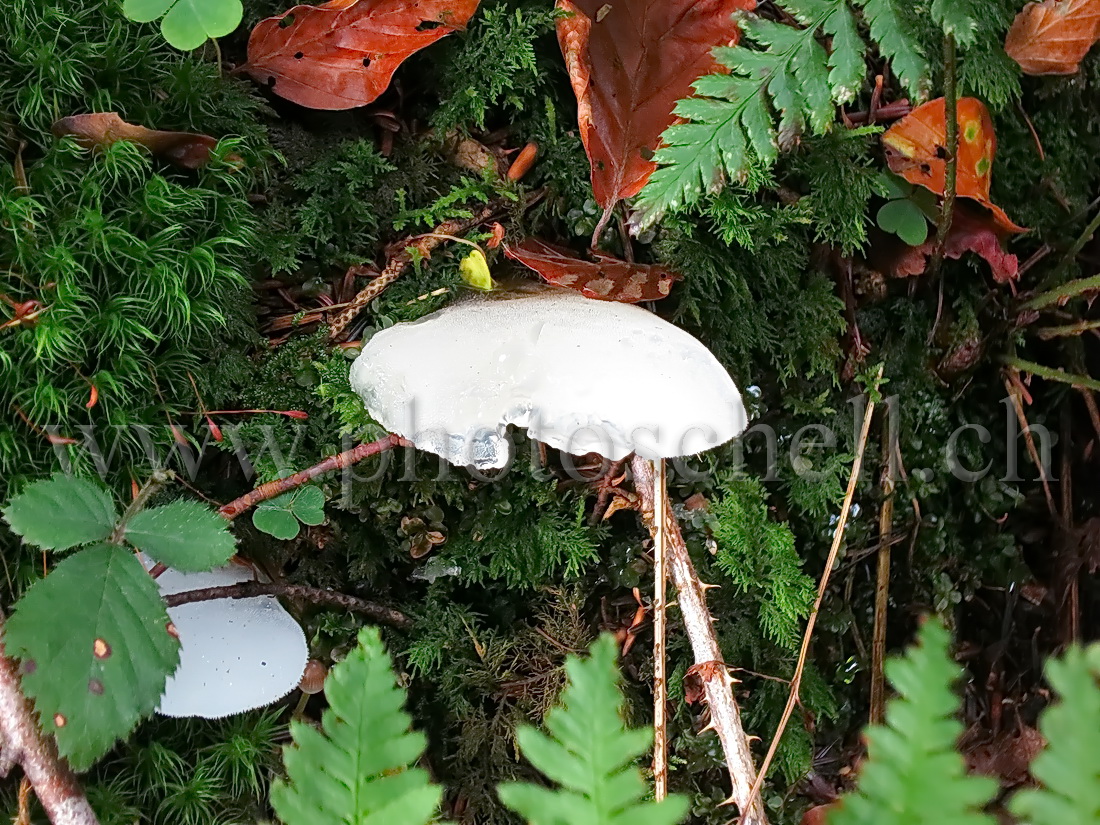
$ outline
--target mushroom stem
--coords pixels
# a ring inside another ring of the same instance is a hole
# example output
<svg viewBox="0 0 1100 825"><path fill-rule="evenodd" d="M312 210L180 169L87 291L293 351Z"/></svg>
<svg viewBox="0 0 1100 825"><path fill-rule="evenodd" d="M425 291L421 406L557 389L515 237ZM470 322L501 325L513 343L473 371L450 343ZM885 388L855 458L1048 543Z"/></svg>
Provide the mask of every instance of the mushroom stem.
<svg viewBox="0 0 1100 825"><path fill-rule="evenodd" d="M667 584L666 561L666 528L665 519L656 519L654 532L655 578L654 612L654 750L653 765L656 801L666 798L668 791L667 729L666 717L667 703L666 646L666 596ZM654 473L654 498L655 512L665 512L667 508L667 490L665 480L665 461L659 458L653 465Z"/></svg>
<svg viewBox="0 0 1100 825"><path fill-rule="evenodd" d="M677 592L677 601L694 655L697 669L711 717L708 727L716 732L725 755L732 784L732 792L729 802L739 805L742 825L767 825L767 819L758 797L748 804L756 773L749 744L732 691L732 680L724 663L714 630L713 621L706 606L704 587L698 578L678 524L666 500L660 512L657 508L656 484L652 464L636 455L632 462L636 488L641 500L641 512L647 527L656 540L659 522L665 539L669 572Z"/></svg>
<svg viewBox="0 0 1100 825"><path fill-rule="evenodd" d="M19 764L33 787L52 825L98 825L98 820L82 791L76 777L59 756L53 741L42 734L37 726L28 702L21 690L17 667L14 661L4 655L0 645L0 776L6 776L12 765Z"/></svg>

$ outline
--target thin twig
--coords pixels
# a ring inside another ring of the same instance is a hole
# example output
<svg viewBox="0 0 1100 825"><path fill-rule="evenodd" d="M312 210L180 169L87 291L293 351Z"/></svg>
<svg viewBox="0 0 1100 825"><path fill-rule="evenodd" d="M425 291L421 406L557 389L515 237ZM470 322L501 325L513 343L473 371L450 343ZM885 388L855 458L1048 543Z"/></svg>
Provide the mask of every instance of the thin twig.
<svg viewBox="0 0 1100 825"><path fill-rule="evenodd" d="M329 323L329 341L335 343L341 341L347 328L365 308L374 299L389 285L401 277L414 259L414 254L420 258L428 258L433 250L445 242L447 236L453 236L466 231L490 218L498 210L497 204L485 207L471 218L449 220L438 225L432 232L409 239L408 243L389 259L384 270L376 277L348 303L346 308Z"/></svg>
<svg viewBox="0 0 1100 825"><path fill-rule="evenodd" d="M1001 360L1005 365L1019 372L1028 373L1050 381L1067 384L1079 388L1085 388L1093 390L1100 390L1100 381L1085 375L1064 372L1063 370L1049 367L1030 361L1005 355Z"/></svg>
<svg viewBox="0 0 1100 825"><path fill-rule="evenodd" d="M891 540L894 506L895 474L892 426L889 422L883 431L883 454L881 476L881 487L883 498L879 515L879 536L877 560L874 623L872 641L872 663L869 720L871 724L881 724L884 719L885 700L886 696L884 671L892 546L895 542Z"/></svg>
<svg viewBox="0 0 1100 825"><path fill-rule="evenodd" d="M958 154L958 99L956 77L956 44L953 34L946 34L944 44L944 86L947 157L944 194L933 254L926 271L939 279L936 317L928 338L929 344L933 340L942 314L944 286L940 270L944 257L947 237L952 223L957 190Z"/></svg>
<svg viewBox="0 0 1100 825"><path fill-rule="evenodd" d="M98 825L98 820L72 771L58 755L54 741L39 730L29 703L22 692L16 663L5 655L0 644L0 776L6 776L12 766L19 763L25 776L30 782L43 808L53 825Z"/></svg>
<svg viewBox="0 0 1100 825"><path fill-rule="evenodd" d="M800 698L799 693L802 678L816 622L843 539L846 525L859 478L875 404L871 397L866 408L846 493L835 528L831 546L812 609L808 619L792 680L787 702L779 723L751 792L751 799L757 800L768 770L774 758L786 727ZM881 380L882 371L881 367L878 374Z"/></svg>
<svg viewBox="0 0 1100 825"><path fill-rule="evenodd" d="M1016 376L1015 385L1006 374L1004 381L1005 387L1012 402L1019 425L1023 432L1029 455L1039 471L1048 509L1053 519L1058 520L1059 514L1051 491L1045 466L1041 459L1035 444L1018 389L1020 385L1018 376Z"/></svg>
<svg viewBox="0 0 1100 825"><path fill-rule="evenodd" d="M254 581L222 586L203 588L166 595L163 599L169 608L196 602L230 598L235 599L251 598L261 596L279 596L306 601L315 604L341 608L370 617L378 622L403 629L412 627L412 620L398 610L343 593L306 586Z"/></svg>
<svg viewBox="0 0 1100 825"><path fill-rule="evenodd" d="M656 801L667 798L668 782L667 724L666 717L668 695L666 665L666 597L667 585L666 562L666 519L657 519L655 523L654 544L654 571L655 585L653 626L654 630L654 751L653 766ZM664 459L658 459L654 464L654 512L663 513L667 508L667 492Z"/></svg>
<svg viewBox="0 0 1100 825"><path fill-rule="evenodd" d="M714 628L713 620L706 605L705 586L699 580L678 524L669 506L661 515L655 507L655 484L652 464L636 455L632 460L635 488L641 501L640 512L650 533L655 536L658 518L663 518L666 537L667 562L687 636L691 645L711 722L703 730L714 730L718 736L726 761L732 784L732 792L728 802L738 804L745 825L767 825L767 818L760 800L752 798L750 791L756 773L748 738L744 731L732 689L733 681L722 658Z"/></svg>
<svg viewBox="0 0 1100 825"><path fill-rule="evenodd" d="M221 507L218 512L227 519L232 520L255 505L271 499L304 485L316 477L335 470L342 470L366 458L399 446L409 446L409 442L400 436L392 434L377 441L363 444L344 452L327 458L315 465L286 477L265 483L246 494Z"/></svg>
<svg viewBox="0 0 1100 825"><path fill-rule="evenodd" d="M1039 293L1021 305L1019 309L1028 310L1038 310L1055 304L1063 305L1072 298L1091 292L1100 291L1100 275L1067 282L1054 289ZM1096 218L1100 218L1099 210Z"/></svg>

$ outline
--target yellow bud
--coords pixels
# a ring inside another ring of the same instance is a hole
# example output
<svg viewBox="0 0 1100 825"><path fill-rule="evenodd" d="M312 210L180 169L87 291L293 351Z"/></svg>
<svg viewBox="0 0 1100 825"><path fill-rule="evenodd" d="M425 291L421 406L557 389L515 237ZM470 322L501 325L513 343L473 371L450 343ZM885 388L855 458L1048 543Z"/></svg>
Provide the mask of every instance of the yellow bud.
<svg viewBox="0 0 1100 825"><path fill-rule="evenodd" d="M480 249L473 249L460 263L461 276L466 283L474 288L488 291L493 289L495 284L491 276L486 258Z"/></svg>

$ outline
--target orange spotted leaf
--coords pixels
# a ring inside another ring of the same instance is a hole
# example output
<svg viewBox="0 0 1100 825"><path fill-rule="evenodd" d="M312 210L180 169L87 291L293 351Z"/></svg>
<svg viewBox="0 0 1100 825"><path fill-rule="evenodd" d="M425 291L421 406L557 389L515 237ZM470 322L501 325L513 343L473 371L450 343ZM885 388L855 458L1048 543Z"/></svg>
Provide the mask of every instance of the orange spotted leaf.
<svg viewBox="0 0 1100 825"><path fill-rule="evenodd" d="M370 104L386 90L395 71L410 55L463 28L477 9L478 0L333 0L320 6L299 5L278 16L262 20L252 31L248 45L248 62L239 69L270 88L279 96L312 109L343 110Z"/></svg>
<svg viewBox="0 0 1100 825"><path fill-rule="evenodd" d="M1080 62L1100 36L1100 0L1046 0L1030 3L1017 15L1006 37L1005 50L1021 67L1027 75L1062 75L1073 74L1078 70Z"/></svg>
<svg viewBox="0 0 1100 825"><path fill-rule="evenodd" d="M571 252L535 239L528 239L517 246L505 245L506 255L538 273L547 283L575 290L590 298L628 303L661 299L668 295L672 285L680 276L662 266L632 263L598 253L593 253L594 261L579 258Z"/></svg>
<svg viewBox="0 0 1100 825"><path fill-rule="evenodd" d="M754 0L557 0L557 7L568 14L558 21L557 34L578 103L578 126L590 163L595 200L606 210L639 192L657 166L651 159L665 129L674 123L673 109L677 101L692 94L692 84L702 75L724 70L711 54L714 47L736 44L740 33L733 16L736 11L755 9Z"/></svg>
<svg viewBox="0 0 1100 825"><path fill-rule="evenodd" d="M937 98L918 107L882 135L888 164L891 170L913 184L923 186L941 197L945 194L948 151L946 147L946 106L943 98ZM1027 230L1012 222L1003 210L990 201L991 174L996 148L996 137L992 120L984 104L979 99L966 97L958 101L959 148L956 195L975 200L993 212L997 225L1009 232L1023 232Z"/></svg>

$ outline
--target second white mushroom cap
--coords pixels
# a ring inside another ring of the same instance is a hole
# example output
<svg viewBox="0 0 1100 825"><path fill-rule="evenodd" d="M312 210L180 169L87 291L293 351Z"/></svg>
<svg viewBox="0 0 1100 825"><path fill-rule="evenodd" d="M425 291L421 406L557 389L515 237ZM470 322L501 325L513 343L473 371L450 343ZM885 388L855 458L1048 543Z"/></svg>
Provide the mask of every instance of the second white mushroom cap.
<svg viewBox="0 0 1100 825"><path fill-rule="evenodd" d="M527 428L532 438L572 454L596 453L616 461L633 452L651 459L691 455L716 446L742 433L748 421L736 384L709 350L690 334L637 306L589 299L566 289L527 285L463 300L412 323L399 324L372 337L352 366L351 383L379 424L453 463L485 469L506 467L510 456L509 424Z"/></svg>

